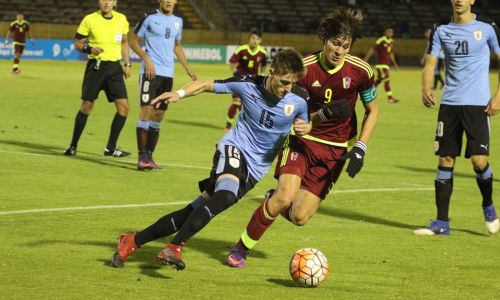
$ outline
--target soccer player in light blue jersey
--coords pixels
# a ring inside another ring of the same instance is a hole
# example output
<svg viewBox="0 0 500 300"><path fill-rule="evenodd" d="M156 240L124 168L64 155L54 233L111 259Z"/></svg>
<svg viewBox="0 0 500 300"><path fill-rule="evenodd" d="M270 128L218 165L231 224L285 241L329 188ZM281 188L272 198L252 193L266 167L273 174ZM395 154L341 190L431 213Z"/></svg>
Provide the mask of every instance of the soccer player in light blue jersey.
<svg viewBox="0 0 500 300"><path fill-rule="evenodd" d="M305 75L302 58L294 49L284 49L276 55L271 65L268 76L243 75L225 80L196 80L177 92L164 93L155 99L152 104L159 104L164 101L175 102L184 97L195 95L204 92L213 92L223 94L236 94L242 99L243 107L236 126L219 141L213 160L213 166L209 177L198 184L202 194L184 208L166 215L150 226L137 233L128 233L120 236L117 251L112 258L112 264L116 267L123 267L123 262L141 245L165 236L179 232L157 256L157 260L164 264L172 265L179 270L185 269L185 265L181 258L182 247L191 237L207 225L211 219L234 204L253 188L258 181L265 175L286 139L293 125L296 134L307 134L310 129L308 110L306 101L308 97L307 92L294 84ZM332 118L343 118L339 111L347 111L337 103L325 108L321 111ZM318 115L314 115L314 124L319 119ZM340 105L347 106L347 102Z"/></svg>
<svg viewBox="0 0 500 300"><path fill-rule="evenodd" d="M492 200L492 170L488 162L489 146L489 118L500 110L500 89L492 96L490 92L489 77L490 49L500 60L499 30L495 22L478 18L471 10L474 0L451 0L454 15L450 23L435 26L430 38L428 53L422 75L422 98L425 106L432 107L437 103L431 87L433 74L441 49L445 55L446 78L439 111L435 142L436 153L439 157L438 173L435 182L435 194L437 210L437 218L429 224L427 228L417 229L414 233L418 235L434 235L439 234L448 235L450 231L448 214L450 200L453 188L453 170L455 163L455 158L461 154L462 138L465 131L467 141L465 157L470 158L476 175L476 180L482 196L482 206L487 229L492 234L499 231L499 221Z"/></svg>
<svg viewBox="0 0 500 300"><path fill-rule="evenodd" d="M142 59L140 75L140 83L139 100L141 109L137 123L137 141L139 154L137 168L141 170L159 169L152 156L158 141L162 120L169 104L163 102L157 109L150 105L151 101L163 92L168 92L172 90L174 71L174 54L192 79L196 81L196 76L187 62L181 43L183 20L172 14L177 0L159 0L159 9L144 15L133 30L129 34L130 46ZM140 47L139 38L144 39L145 51Z"/></svg>

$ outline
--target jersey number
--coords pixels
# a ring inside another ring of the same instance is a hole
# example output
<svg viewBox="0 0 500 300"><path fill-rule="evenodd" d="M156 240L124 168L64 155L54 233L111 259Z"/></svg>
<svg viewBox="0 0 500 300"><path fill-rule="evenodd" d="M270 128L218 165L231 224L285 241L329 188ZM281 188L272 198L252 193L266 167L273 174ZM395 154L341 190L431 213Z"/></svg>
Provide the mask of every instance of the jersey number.
<svg viewBox="0 0 500 300"><path fill-rule="evenodd" d="M455 54L458 55L467 55L469 54L469 50L468 43L465 39L464 41L455 41L456 48L455 50Z"/></svg>
<svg viewBox="0 0 500 300"><path fill-rule="evenodd" d="M265 110L262 110L259 122L260 125L270 129L271 128L273 127L273 122L272 117L276 116L275 115L274 113L269 112Z"/></svg>
<svg viewBox="0 0 500 300"><path fill-rule="evenodd" d="M325 90L325 99L327 99L323 102L326 103L330 103L331 101L332 95L333 93L331 89L329 88Z"/></svg>
<svg viewBox="0 0 500 300"><path fill-rule="evenodd" d="M166 28L165 38L168 39L170 38L170 28Z"/></svg>
<svg viewBox="0 0 500 300"><path fill-rule="evenodd" d="M248 63L248 68L253 68L254 66L254 60L249 60Z"/></svg>

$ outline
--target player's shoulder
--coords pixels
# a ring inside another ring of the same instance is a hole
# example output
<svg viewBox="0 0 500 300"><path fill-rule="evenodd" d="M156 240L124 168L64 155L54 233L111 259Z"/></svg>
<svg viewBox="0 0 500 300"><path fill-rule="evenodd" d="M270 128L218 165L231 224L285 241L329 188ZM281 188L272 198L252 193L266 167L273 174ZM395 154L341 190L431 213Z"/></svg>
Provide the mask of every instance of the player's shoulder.
<svg viewBox="0 0 500 300"><path fill-rule="evenodd" d="M301 87L297 85L294 85L291 90L292 93L297 96L301 99L305 100L306 102L309 98L309 96L306 90Z"/></svg>
<svg viewBox="0 0 500 300"><path fill-rule="evenodd" d="M384 42L387 42L387 38L385 36L381 36L383 37L379 37L376 41L375 44L379 45L380 44Z"/></svg>
<svg viewBox="0 0 500 300"><path fill-rule="evenodd" d="M15 20L11 22L10 25L11 26L13 26L18 23L17 20Z"/></svg>
<svg viewBox="0 0 500 300"><path fill-rule="evenodd" d="M260 85L264 85L265 76L250 74L246 75L243 75L231 77L223 80L215 80L215 83L238 83L245 84Z"/></svg>
<svg viewBox="0 0 500 300"><path fill-rule="evenodd" d="M258 51L262 53L267 56L268 54L265 48L259 45L258 47Z"/></svg>
<svg viewBox="0 0 500 300"><path fill-rule="evenodd" d="M313 53L304 57L303 59L303 63L304 67L309 68L315 65L319 64L320 55L322 51L318 51L318 52Z"/></svg>
<svg viewBox="0 0 500 300"><path fill-rule="evenodd" d="M345 57L345 63L349 65L353 70L364 74L365 72L369 79L373 76L373 70L369 64L360 58L356 56L348 54Z"/></svg>
<svg viewBox="0 0 500 300"><path fill-rule="evenodd" d="M151 11L145 12L142 17L142 19L145 19L159 15L159 12L157 10L153 10Z"/></svg>
<svg viewBox="0 0 500 300"><path fill-rule="evenodd" d="M488 26L490 26L494 28L498 28L498 26L494 20L484 17L478 16L477 15L475 20L481 24L482 25L490 27Z"/></svg>
<svg viewBox="0 0 500 300"><path fill-rule="evenodd" d="M238 54L239 53L243 51L248 51L249 49L249 45L247 44L243 44L245 45L241 45L238 47L237 48L235 52L236 53Z"/></svg>
<svg viewBox="0 0 500 300"><path fill-rule="evenodd" d="M172 19L173 17L174 21L181 22L182 24L183 20L182 17L174 15L172 15Z"/></svg>
<svg viewBox="0 0 500 300"><path fill-rule="evenodd" d="M115 18L122 20L127 20L127 19L126 15L117 11L113 11L113 17L117 17Z"/></svg>

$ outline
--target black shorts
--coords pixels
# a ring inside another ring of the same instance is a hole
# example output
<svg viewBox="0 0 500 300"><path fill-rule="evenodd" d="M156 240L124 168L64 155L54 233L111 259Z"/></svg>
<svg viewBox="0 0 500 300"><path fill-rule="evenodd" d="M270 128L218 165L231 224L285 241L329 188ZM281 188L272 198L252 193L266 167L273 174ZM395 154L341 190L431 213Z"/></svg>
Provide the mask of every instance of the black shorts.
<svg viewBox="0 0 500 300"><path fill-rule="evenodd" d="M240 199L257 184L258 180L249 174L245 158L238 148L230 145L225 145L224 149L224 153L222 153L217 149L213 158L213 165L210 173L210 177L199 182L199 186L200 192L206 191L211 196L213 195L217 179L221 174L230 174L239 178L240 184L237 197L238 201Z"/></svg>
<svg viewBox="0 0 500 300"><path fill-rule="evenodd" d="M153 99L163 93L172 91L173 82L173 78L169 77L160 76L156 75L154 79L150 80L147 79L145 74L142 74L140 78L140 106L149 105ZM167 110L168 106L168 102L162 102L158 108L162 110Z"/></svg>
<svg viewBox="0 0 500 300"><path fill-rule="evenodd" d="M470 158L471 155L489 155L489 150L490 128L489 117L485 111L486 106L479 106L465 105L461 106L447 105L440 105L435 141L435 154L441 156L451 156L455 157L461 155L462 141L464 131L467 139L465 158Z"/></svg>
<svg viewBox="0 0 500 300"><path fill-rule="evenodd" d="M82 100L88 100L92 101L97 99L100 91L104 89L109 103L119 99L126 99L128 98L124 79L122 66L119 61L111 62L113 61L101 61L98 69L96 69L97 61L91 58L87 63L82 86Z"/></svg>

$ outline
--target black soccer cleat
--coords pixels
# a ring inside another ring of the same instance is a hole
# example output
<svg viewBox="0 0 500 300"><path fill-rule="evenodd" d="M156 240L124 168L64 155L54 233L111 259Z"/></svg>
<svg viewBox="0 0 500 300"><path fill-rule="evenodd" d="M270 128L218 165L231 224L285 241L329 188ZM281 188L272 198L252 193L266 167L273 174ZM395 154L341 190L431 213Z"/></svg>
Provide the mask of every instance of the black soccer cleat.
<svg viewBox="0 0 500 300"><path fill-rule="evenodd" d="M183 270L186 266L184 262L183 262L181 258L182 244L181 246L172 244L168 244L163 250L158 253L156 257L157 261L161 263L163 265L169 265L173 267L178 270Z"/></svg>
<svg viewBox="0 0 500 300"><path fill-rule="evenodd" d="M65 150L63 154L66 156L75 156L77 151L76 152L76 148L75 146L71 146L69 147Z"/></svg>
<svg viewBox="0 0 500 300"><path fill-rule="evenodd" d="M118 147L116 148L111 150L107 148L104 149L104 156L122 157L126 157L131 155L131 153L124 150Z"/></svg>

